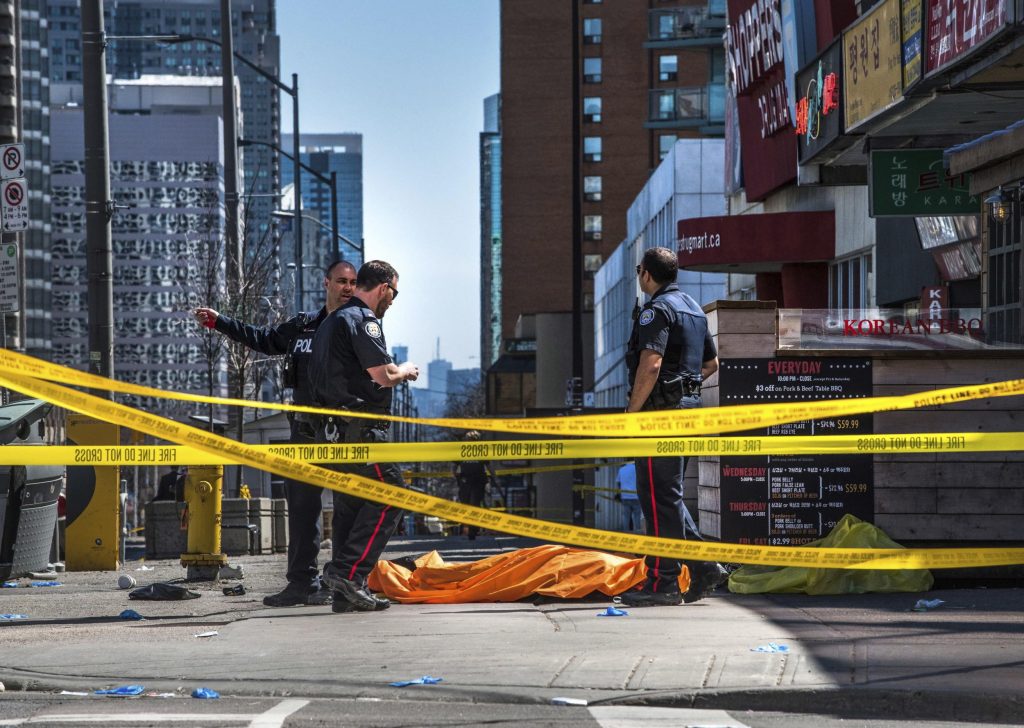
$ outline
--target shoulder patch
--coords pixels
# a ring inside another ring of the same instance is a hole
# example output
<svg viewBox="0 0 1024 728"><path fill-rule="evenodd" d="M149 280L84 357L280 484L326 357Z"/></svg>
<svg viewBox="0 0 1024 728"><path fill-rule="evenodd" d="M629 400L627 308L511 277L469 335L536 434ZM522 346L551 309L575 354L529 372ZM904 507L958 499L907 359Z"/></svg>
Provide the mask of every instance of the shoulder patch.
<svg viewBox="0 0 1024 728"><path fill-rule="evenodd" d="M638 321L640 325L646 325L650 323L654 320L655 314L653 309L648 308L644 310L640 313Z"/></svg>
<svg viewBox="0 0 1024 728"><path fill-rule="evenodd" d="M364 325L364 330L367 335L373 338L380 338L382 334L381 327L377 321L367 321Z"/></svg>

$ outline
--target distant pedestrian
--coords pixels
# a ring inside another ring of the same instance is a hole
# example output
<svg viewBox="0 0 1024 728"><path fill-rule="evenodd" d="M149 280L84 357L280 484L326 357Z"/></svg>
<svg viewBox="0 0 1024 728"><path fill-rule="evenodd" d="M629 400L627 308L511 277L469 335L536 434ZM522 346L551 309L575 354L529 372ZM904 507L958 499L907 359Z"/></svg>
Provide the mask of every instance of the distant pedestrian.
<svg viewBox="0 0 1024 728"><path fill-rule="evenodd" d="M627 412L700 407L701 382L718 370L718 357L705 314L697 302L676 285L678 262L675 252L666 248L653 248L646 251L636 270L641 290L651 298L639 311L632 330L626 356L630 387ZM679 457L647 457L637 461L637 486L648 535L679 539L686 538L686 510L683 500L683 477L686 459ZM622 594L622 601L631 606L671 605L699 600L714 590L727 576L723 567L715 562L686 561L691 583L686 593L680 593L678 581L683 561L648 555L645 560L648 572L643 589Z"/></svg>
<svg viewBox="0 0 1024 728"><path fill-rule="evenodd" d="M382 317L398 296L398 275L392 265L375 259L364 264L358 272L356 290L349 302L326 317L314 336L309 374L315 405L328 409L390 415L394 385L418 379L419 368L413 363L394 364L388 352L381 323ZM372 611L387 608L391 603L370 593L366 580L402 517L401 509L334 491L333 540L333 559L324 568L322 579L333 591L333 612ZM317 432L318 442L374 443L387 442L391 421L338 416L319 417ZM334 469L402 487L406 484L400 468L395 463L367 463L360 465L337 465Z"/></svg>
<svg viewBox="0 0 1024 728"><path fill-rule="evenodd" d="M349 261L336 261L327 268L324 280L326 296L325 305L315 312L301 312L276 327L256 327L225 316L212 309L203 307L196 309L195 315L200 324L216 330L231 339L266 355L286 355L284 385L293 389L293 403L300 405L312 405L308 374L309 360L313 335L326 317L349 300L356 289L356 270ZM322 488L288 478L285 487L285 495L288 507L288 533L287 586L280 592L263 598L264 606L275 607L330 603L330 590L320 588L318 560L321 536ZM296 444L311 444L315 442L313 425L301 414L289 413L290 442Z"/></svg>
<svg viewBox="0 0 1024 728"><path fill-rule="evenodd" d="M183 501L184 497L184 483L186 476L186 467L170 466L169 471L159 478L157 492L153 500L156 501Z"/></svg>
<svg viewBox="0 0 1024 728"><path fill-rule="evenodd" d="M464 504L479 507L483 505L486 494L486 488L489 482L493 482L493 473L489 464L483 461L475 460L457 462L454 469L454 474L458 487L458 501ZM467 441L476 441L480 439L480 433L474 430L465 433L463 439ZM469 540L475 540L480 530L478 526L469 525L467 535Z"/></svg>
<svg viewBox="0 0 1024 728"><path fill-rule="evenodd" d="M616 479L616 484L618 491L615 495L615 500L620 501L622 505L623 521L622 530L629 533L641 532L642 518L642 511L637 493L636 480L636 466L634 462L626 462L619 468Z"/></svg>

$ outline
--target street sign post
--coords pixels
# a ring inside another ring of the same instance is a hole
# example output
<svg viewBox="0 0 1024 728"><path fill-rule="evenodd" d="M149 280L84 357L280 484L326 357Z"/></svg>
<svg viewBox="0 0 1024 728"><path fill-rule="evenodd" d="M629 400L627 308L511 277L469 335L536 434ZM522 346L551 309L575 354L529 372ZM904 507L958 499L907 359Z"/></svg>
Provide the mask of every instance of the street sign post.
<svg viewBox="0 0 1024 728"><path fill-rule="evenodd" d="M7 243L0 246L0 313L11 313L19 310L19 261L17 244Z"/></svg>
<svg viewBox="0 0 1024 728"><path fill-rule="evenodd" d="M24 160L24 145L20 143L0 145L0 179L6 180L11 179L20 178L25 176Z"/></svg>
<svg viewBox="0 0 1024 728"><path fill-rule="evenodd" d="M27 230L29 223L29 208L26 184L23 178L16 179L5 179L0 190L0 202L2 202L2 228L4 232L13 232Z"/></svg>

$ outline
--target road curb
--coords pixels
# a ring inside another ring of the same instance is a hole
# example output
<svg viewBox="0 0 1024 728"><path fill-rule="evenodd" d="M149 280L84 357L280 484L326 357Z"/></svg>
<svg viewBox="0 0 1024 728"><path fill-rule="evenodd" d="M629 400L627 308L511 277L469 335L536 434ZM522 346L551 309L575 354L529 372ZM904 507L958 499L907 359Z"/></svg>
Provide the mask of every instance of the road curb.
<svg viewBox="0 0 1024 728"><path fill-rule="evenodd" d="M786 688L649 692L595 701L590 704L617 705L646 705L656 707L683 707L692 708L826 714L847 718L871 719L896 717L971 723L985 722L1018 725L1024 712L1024 695L992 694L946 691L885 689L854 686L844 687L832 687L805 689Z"/></svg>

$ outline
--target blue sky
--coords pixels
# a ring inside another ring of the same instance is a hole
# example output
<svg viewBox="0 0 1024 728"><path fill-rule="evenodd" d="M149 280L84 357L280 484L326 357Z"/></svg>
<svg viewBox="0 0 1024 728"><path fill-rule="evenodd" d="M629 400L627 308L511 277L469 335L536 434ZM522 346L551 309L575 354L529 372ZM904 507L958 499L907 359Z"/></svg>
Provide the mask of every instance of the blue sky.
<svg viewBox="0 0 1024 728"><path fill-rule="evenodd" d="M278 30L282 43L281 78L299 73L301 128L303 132L361 132L364 136L364 229L367 257L387 260L399 270L401 295L383 323L389 346L408 345L411 360L425 367L440 337L441 356L459 368L479 366L479 195L478 136L483 124L483 98L499 91L499 0L393 0L389 3L364 0L278 0ZM291 97L282 97L283 132L291 132Z"/></svg>

